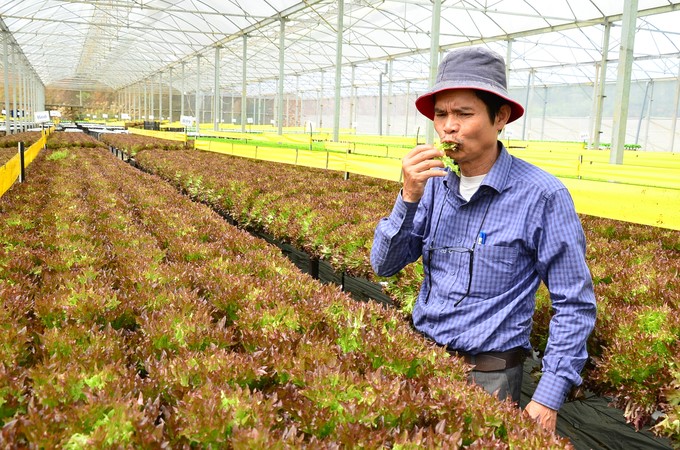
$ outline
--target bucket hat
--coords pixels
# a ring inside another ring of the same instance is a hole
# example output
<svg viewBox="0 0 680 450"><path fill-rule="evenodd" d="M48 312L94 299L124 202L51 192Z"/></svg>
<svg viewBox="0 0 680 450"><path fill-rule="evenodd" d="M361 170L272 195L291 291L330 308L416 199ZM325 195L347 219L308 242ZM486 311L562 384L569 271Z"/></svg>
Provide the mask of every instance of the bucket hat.
<svg viewBox="0 0 680 450"><path fill-rule="evenodd" d="M434 111L435 95L440 92L453 89L475 89L489 92L498 96L507 101L511 108L511 113L507 123L512 122L522 116L524 112L523 106L511 98L508 94L505 67L505 63L502 56L483 47L467 47L450 51L440 64L435 84L430 90L417 98L415 103L418 110L430 120L434 120Z"/></svg>

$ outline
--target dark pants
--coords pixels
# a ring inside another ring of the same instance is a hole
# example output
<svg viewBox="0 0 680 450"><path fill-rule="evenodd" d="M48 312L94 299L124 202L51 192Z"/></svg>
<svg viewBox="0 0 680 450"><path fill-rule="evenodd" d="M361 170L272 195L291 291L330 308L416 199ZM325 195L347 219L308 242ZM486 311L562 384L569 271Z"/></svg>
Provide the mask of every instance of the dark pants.
<svg viewBox="0 0 680 450"><path fill-rule="evenodd" d="M468 382L478 385L491 394L497 396L500 400L504 400L508 397L519 406L521 391L523 372L523 365L519 364L511 368L503 370L490 372L472 371L468 377Z"/></svg>

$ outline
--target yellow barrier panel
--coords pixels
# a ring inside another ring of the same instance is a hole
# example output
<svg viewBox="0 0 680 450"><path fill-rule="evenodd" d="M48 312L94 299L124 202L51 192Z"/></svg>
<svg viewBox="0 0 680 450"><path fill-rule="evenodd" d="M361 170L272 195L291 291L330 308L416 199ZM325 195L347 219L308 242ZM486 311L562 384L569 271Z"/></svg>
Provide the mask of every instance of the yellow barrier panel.
<svg viewBox="0 0 680 450"><path fill-rule="evenodd" d="M524 148L509 148L510 153L527 160L537 158L548 160L578 160L581 156L584 162L596 162L609 165L610 155L609 151L584 149L551 147L556 143L542 143L543 149L538 149L534 147ZM638 166L651 167L674 168L680 170L680 153L658 152L624 151L623 166Z"/></svg>
<svg viewBox="0 0 680 450"><path fill-rule="evenodd" d="M343 152L327 152L264 146L255 146L244 144L203 140L195 140L195 149L204 150L231 155L270 161L353 173L378 178L399 181L401 177L401 160L386 158L382 158Z"/></svg>
<svg viewBox="0 0 680 450"><path fill-rule="evenodd" d="M668 154L664 156L634 158L634 156L626 155L626 157L636 162L646 163L646 165L629 164L615 165L609 163L608 157L600 152L581 152L584 157L580 163L580 153L517 151L512 150L512 154L522 159L538 166L557 176L588 179L595 181L611 181L629 184L680 189L680 165L676 165L676 159Z"/></svg>
<svg viewBox="0 0 680 450"><path fill-rule="evenodd" d="M326 150L338 152L346 152L347 150L352 148L351 144L344 142L324 142L324 147ZM384 146L383 148L383 157L385 153L384 150Z"/></svg>
<svg viewBox="0 0 680 450"><path fill-rule="evenodd" d="M401 181L401 174L402 164L400 159L369 157L371 156L349 154L347 157L346 171L371 177L395 181Z"/></svg>
<svg viewBox="0 0 680 450"><path fill-rule="evenodd" d="M641 224L680 230L680 189L634 185L629 184L578 179L574 176L560 175L560 173L573 173L585 169L572 160L552 161L547 157L538 165L559 177L572 194L577 212L584 214ZM350 153L285 149L274 147L265 147L196 140L196 148L252 158L346 172L395 181L401 181L401 159L379 157ZM672 179L672 168L667 173ZM623 166L613 166L616 170ZM627 179L634 175L629 173Z"/></svg>
<svg viewBox="0 0 680 450"><path fill-rule="evenodd" d="M20 170L20 158L18 154L10 159L7 163L0 167L0 198L6 192L8 191L19 176Z"/></svg>
<svg viewBox="0 0 680 450"><path fill-rule="evenodd" d="M146 130L138 128L129 128L128 131L133 134L175 141L185 142L187 141L187 137L185 133L179 132L155 131L153 130Z"/></svg>
<svg viewBox="0 0 680 450"><path fill-rule="evenodd" d="M257 159L269 161L273 162L277 162L289 164L296 164L297 158L298 157L296 149L272 147L258 147L257 155Z"/></svg>
<svg viewBox="0 0 680 450"><path fill-rule="evenodd" d="M7 163L0 167L0 197L5 194L19 177L21 172L21 159L18 153L7 162ZM24 167L28 167L33 161L44 147L48 136L51 130L49 128L42 136L39 140L31 145L28 149L24 150Z"/></svg>
<svg viewBox="0 0 680 450"><path fill-rule="evenodd" d="M672 168L647 167L642 170L640 166L614 165L599 163L591 163L589 164L582 164L580 170L580 176L585 179L641 185L676 189L680 189L680 170Z"/></svg>
<svg viewBox="0 0 680 450"><path fill-rule="evenodd" d="M369 135L355 135L339 134L339 141L361 144L371 144L385 146L391 146L414 147L416 144L416 137L387 136ZM425 141L423 136L421 142Z"/></svg>
<svg viewBox="0 0 680 450"><path fill-rule="evenodd" d="M43 137L29 147L24 153L24 161L25 167L28 167L38 155L43 148L45 147L46 143L47 135L43 135Z"/></svg>
<svg viewBox="0 0 680 450"><path fill-rule="evenodd" d="M509 145L507 140L504 140L506 147L510 148L517 147L539 152L556 151L562 152L579 151L583 151L585 148L584 143L580 142L558 142L536 141L532 141L510 140Z"/></svg>
<svg viewBox="0 0 680 450"><path fill-rule="evenodd" d="M573 197L577 211L584 214L641 224L672 229L680 231L680 190L634 186L622 184L613 184L586 180L562 179Z"/></svg>

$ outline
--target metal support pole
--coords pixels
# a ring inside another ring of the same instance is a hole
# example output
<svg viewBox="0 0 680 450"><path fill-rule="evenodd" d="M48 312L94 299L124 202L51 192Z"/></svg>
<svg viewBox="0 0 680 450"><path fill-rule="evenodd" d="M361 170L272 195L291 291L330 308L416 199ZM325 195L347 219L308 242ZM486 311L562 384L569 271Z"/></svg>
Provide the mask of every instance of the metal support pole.
<svg viewBox="0 0 680 450"><path fill-rule="evenodd" d="M387 64L386 64L384 72L382 70L379 75L379 88L378 111L378 121L379 135L382 136L383 134L383 102L384 104L383 97L383 78L387 73Z"/></svg>
<svg viewBox="0 0 680 450"><path fill-rule="evenodd" d="M20 161L20 173L19 180L22 184L26 180L25 173L25 157L24 142L19 142L18 145L18 150Z"/></svg>
<svg viewBox="0 0 680 450"><path fill-rule="evenodd" d="M391 120L393 105L393 98L392 100L393 92L393 60L389 59L387 67L388 79L387 109L386 110L386 134L387 136L391 135Z"/></svg>
<svg viewBox="0 0 680 450"><path fill-rule="evenodd" d="M350 102L349 125L350 130L355 127L356 122L355 118L356 112L356 94L355 79L355 75L356 65L352 63L351 70L350 95Z"/></svg>
<svg viewBox="0 0 680 450"><path fill-rule="evenodd" d="M429 86L434 86L436 79L438 69L440 48L439 47L441 8L442 0L434 0L433 5L432 19L430 53L430 63ZM434 143L434 131L433 124L429 123L426 128L426 142L430 144Z"/></svg>
<svg viewBox="0 0 680 450"><path fill-rule="evenodd" d="M277 107L277 119L278 135L283 135L283 108L284 104L283 100L284 92L284 80L285 74L284 70L285 54L285 20L282 16L280 20L279 52L279 77ZM340 4L344 0L339 0Z"/></svg>
<svg viewBox="0 0 680 450"><path fill-rule="evenodd" d="M334 143L339 141L340 118L341 104L342 65L343 47L342 37L344 32L344 0L338 0L337 25L336 39L335 86L333 138Z"/></svg>
<svg viewBox="0 0 680 450"><path fill-rule="evenodd" d="M220 113L220 102L219 100L221 95L220 90L220 47L219 45L215 47L214 63L215 67L214 76L214 84L213 107L213 131L219 131L221 114Z"/></svg>
<svg viewBox="0 0 680 450"><path fill-rule="evenodd" d="M600 145L602 121L602 116L605 93L606 79L607 65L609 44L611 27L611 23L607 20L605 23L605 27L602 46L602 57L599 70L600 70L597 95L597 103L594 126L593 135L591 138L592 148L599 149Z"/></svg>
<svg viewBox="0 0 680 450"><path fill-rule="evenodd" d="M155 111L155 97L154 84L153 80L150 76L149 78L150 94L150 119L156 120Z"/></svg>
<svg viewBox="0 0 680 450"><path fill-rule="evenodd" d="M181 101L180 108L180 114L181 116L185 116L185 69L186 63L183 61L181 65L181 80L180 87L181 91L180 100Z"/></svg>
<svg viewBox="0 0 680 450"><path fill-rule="evenodd" d="M246 129L247 113L247 35L243 34L243 44L242 67L242 75L241 110L241 132L245 133Z"/></svg>
<svg viewBox="0 0 680 450"><path fill-rule="evenodd" d="M170 67L169 70L169 76L168 85L169 83L168 94L169 105L168 118L169 124L172 124L173 120L173 76L172 67Z"/></svg>
<svg viewBox="0 0 680 450"><path fill-rule="evenodd" d="M646 116L647 114L645 125L644 144L642 145L643 149L647 150L648 148L649 129L651 120L653 104L654 100L654 81L650 79L650 91L648 104L647 111Z"/></svg>
<svg viewBox="0 0 680 450"><path fill-rule="evenodd" d="M158 118L162 123L163 117L163 98L162 77L162 72L159 72L159 114Z"/></svg>
<svg viewBox="0 0 680 450"><path fill-rule="evenodd" d="M526 134L526 130L528 123L529 112L530 110L529 104L530 100L530 96L532 89L533 85L534 71L532 68L529 73L527 84L527 91L525 101L525 111L523 119L522 136L522 140L527 140Z"/></svg>
<svg viewBox="0 0 680 450"><path fill-rule="evenodd" d="M8 57L9 47L8 43L10 36L9 32L5 32L3 35L3 56L4 78L4 89L5 119L5 134L8 135L11 133L10 126L9 92L9 68Z"/></svg>
<svg viewBox="0 0 680 450"><path fill-rule="evenodd" d="M197 63L196 82L195 108L195 112L196 116L195 119L196 133L196 137L200 136L200 99L201 95L200 74L200 61L201 55L197 55L196 59Z"/></svg>
<svg viewBox="0 0 680 450"><path fill-rule="evenodd" d="M16 61L16 51L12 51L12 65L15 69L14 77L14 81L12 84L13 97L12 104L12 108L14 112L12 122L12 133L16 133L17 127L17 84Z"/></svg>
<svg viewBox="0 0 680 450"><path fill-rule="evenodd" d="M407 86L406 98L405 111L405 121L404 136L408 136L409 115L410 105L411 104L410 97L411 82L410 80L406 82Z"/></svg>
<svg viewBox="0 0 680 450"><path fill-rule="evenodd" d="M322 128L323 126L323 109L324 87L324 79L325 71L321 70L321 82L319 94L319 105L318 109L319 117L319 122L318 128Z"/></svg>
<svg viewBox="0 0 680 450"><path fill-rule="evenodd" d="M648 99L650 94L650 90L652 86L652 80L650 79L646 84L644 98L641 106L636 133L635 140L635 144L639 144L639 139L642 122L645 116L647 109Z"/></svg>
<svg viewBox="0 0 680 450"><path fill-rule="evenodd" d="M670 152L674 152L674 144L676 131L678 111L678 106L680 102L680 62L678 68L678 75L676 83L675 97L674 102L670 140L669 146Z"/></svg>
<svg viewBox="0 0 680 450"><path fill-rule="evenodd" d="M615 108L613 118L613 130L610 154L610 164L623 164L623 159L628 113L631 77L633 60L633 53L636 25L638 0L625 0L622 20L621 43L616 89L616 93L614 101Z"/></svg>

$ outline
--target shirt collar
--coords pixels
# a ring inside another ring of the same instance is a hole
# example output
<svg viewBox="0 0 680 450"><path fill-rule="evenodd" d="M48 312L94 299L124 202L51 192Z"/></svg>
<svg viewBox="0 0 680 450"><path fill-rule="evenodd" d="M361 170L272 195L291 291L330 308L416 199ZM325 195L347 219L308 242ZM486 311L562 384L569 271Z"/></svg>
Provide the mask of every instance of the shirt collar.
<svg viewBox="0 0 680 450"><path fill-rule="evenodd" d="M498 141L500 152L498 157L491 169L483 181L481 185L487 185L499 192L503 191L506 185L512 163L512 157L507 150L501 141Z"/></svg>

